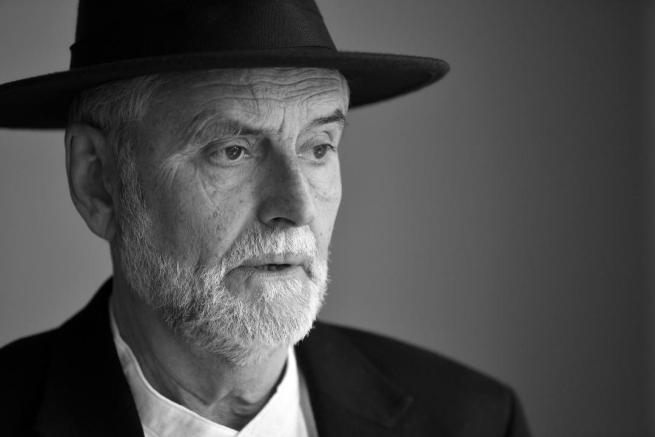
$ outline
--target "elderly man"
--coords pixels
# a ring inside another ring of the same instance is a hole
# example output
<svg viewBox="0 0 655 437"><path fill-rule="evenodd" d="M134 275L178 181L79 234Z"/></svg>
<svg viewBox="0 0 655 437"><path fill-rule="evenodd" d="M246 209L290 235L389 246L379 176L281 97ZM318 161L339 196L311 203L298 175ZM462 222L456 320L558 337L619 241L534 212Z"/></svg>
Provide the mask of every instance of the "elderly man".
<svg viewBox="0 0 655 437"><path fill-rule="evenodd" d="M438 59L336 52L314 3L302 0L167 2L142 1L135 4L81 0L71 70L0 86L0 124L28 128L65 127L66 163L72 201L92 232L110 244L114 274L85 309L57 330L14 342L0 351L3 435L93 436L381 436L386 435L527 436L519 404L509 388L443 357L367 333L314 322L326 291L328 249L341 195L338 150L348 108L387 98L433 83L447 72L447 65Z"/></svg>

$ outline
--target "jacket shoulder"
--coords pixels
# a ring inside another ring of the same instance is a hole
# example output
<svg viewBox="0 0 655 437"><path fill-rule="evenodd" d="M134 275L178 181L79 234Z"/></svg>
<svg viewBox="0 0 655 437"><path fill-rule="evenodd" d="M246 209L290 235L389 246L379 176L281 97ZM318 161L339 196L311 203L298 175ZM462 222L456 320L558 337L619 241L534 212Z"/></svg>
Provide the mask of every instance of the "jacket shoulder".
<svg viewBox="0 0 655 437"><path fill-rule="evenodd" d="M529 435L521 406L513 390L506 384L486 374L441 354L385 336L353 328L321 323L320 329L332 330L344 337L391 383L410 394L414 399L418 414L433 418L447 429L469 430L462 435L488 435L483 430L503 430L499 435L516 436L525 436Z"/></svg>
<svg viewBox="0 0 655 437"><path fill-rule="evenodd" d="M445 382L449 382L448 386L455 386L460 390L469 390L494 396L503 396L510 388L494 378L446 356L412 344L379 334L353 328L334 325L329 325L331 329L335 329L344 336L384 374L393 379L403 381L410 385L413 380L421 380L420 388L429 388L424 384L429 381L438 382L442 390Z"/></svg>
<svg viewBox="0 0 655 437"><path fill-rule="evenodd" d="M14 341L0 348L0 393L4 394L0 398L0 409L3 419L3 427L21 435L30 428L42 399L47 369L50 359L51 343L56 331L48 331Z"/></svg>

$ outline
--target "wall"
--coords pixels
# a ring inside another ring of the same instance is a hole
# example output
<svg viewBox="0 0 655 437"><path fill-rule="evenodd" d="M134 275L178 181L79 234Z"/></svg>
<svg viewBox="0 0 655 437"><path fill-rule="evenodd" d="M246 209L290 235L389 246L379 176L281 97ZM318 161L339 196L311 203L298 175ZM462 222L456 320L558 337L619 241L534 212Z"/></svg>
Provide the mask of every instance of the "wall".
<svg viewBox="0 0 655 437"><path fill-rule="evenodd" d="M655 436L652 393L653 311L648 285L649 265L648 240L650 199L646 62L652 60L646 42L648 2L603 0L513 2L508 0L318 1L338 46L342 48L436 56L450 61L453 71L443 82L420 93L351 113L342 151L344 198L332 249L332 283L323 318L392 335L452 356L511 384L519 392L536 436ZM0 270L4 283L0 306L0 345L18 336L55 326L82 305L111 270L105 245L89 233L69 202L64 174L62 134L0 131L0 199L3 211L0 244L4 249ZM0 3L0 82L66 68L75 19L74 1L5 1Z"/></svg>
<svg viewBox="0 0 655 437"><path fill-rule="evenodd" d="M655 50L655 2L649 1L646 6L646 11L643 15L643 20L644 37L647 42L645 49L645 58L648 63L647 74L648 79L647 84L648 108L645 124L647 131L649 159L649 185L650 191L649 240L650 255L649 280L650 336L649 341L650 359L649 363L652 370L655 365L655 322L655 295L653 291L655 284L655 269L652 268L653 256L655 252L655 231L652 220L655 216L655 204L653 200L655 193L655 149L653 145L655 141L655 99L655 58ZM651 408L655 402L655 372L651 371L649 377L649 389ZM650 414L650 431L655 433L655 414Z"/></svg>

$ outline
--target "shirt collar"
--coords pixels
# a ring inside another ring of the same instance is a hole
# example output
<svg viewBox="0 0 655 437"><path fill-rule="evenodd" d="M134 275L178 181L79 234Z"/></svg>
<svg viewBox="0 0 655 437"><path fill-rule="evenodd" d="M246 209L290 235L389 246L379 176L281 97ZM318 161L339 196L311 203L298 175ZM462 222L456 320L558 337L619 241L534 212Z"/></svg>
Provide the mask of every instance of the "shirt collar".
<svg viewBox="0 0 655 437"><path fill-rule="evenodd" d="M146 435L154 435L160 437L187 435L202 437L232 437L287 436L304 435L305 422L300 408L299 377L294 348L290 348L283 376L274 393L264 407L240 432L207 419L185 407L170 400L155 390L146 379L132 350L121 337L112 311L110 306L110 320L113 339L122 368L135 401L139 416Z"/></svg>

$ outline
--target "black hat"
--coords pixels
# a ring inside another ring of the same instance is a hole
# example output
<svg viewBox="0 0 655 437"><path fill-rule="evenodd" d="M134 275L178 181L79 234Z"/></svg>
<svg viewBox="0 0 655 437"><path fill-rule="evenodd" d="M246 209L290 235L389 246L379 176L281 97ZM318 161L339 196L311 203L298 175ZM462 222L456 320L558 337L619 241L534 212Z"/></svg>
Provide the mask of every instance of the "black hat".
<svg viewBox="0 0 655 437"><path fill-rule="evenodd" d="M0 126L16 128L63 128L66 124L68 107L75 95L82 90L112 81L156 73L202 69L276 67L313 67L339 70L348 81L351 92L351 108L390 98L419 89L442 78L449 70L448 64L440 59L412 56L338 51L333 43L314 0L80 0L79 5L75 43L71 46L71 64L69 70L16 81L0 85Z"/></svg>

